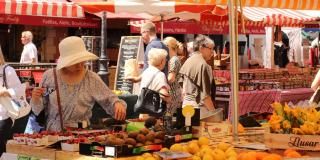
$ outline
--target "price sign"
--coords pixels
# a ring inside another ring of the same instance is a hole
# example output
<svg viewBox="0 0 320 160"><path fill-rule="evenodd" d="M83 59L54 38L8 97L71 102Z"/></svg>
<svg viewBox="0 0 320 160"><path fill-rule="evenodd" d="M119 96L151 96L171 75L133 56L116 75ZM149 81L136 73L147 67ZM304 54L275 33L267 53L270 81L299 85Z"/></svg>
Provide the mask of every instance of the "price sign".
<svg viewBox="0 0 320 160"><path fill-rule="evenodd" d="M185 126L191 126L191 118L195 113L194 107L191 105L187 105L183 107L182 112L182 113L185 118Z"/></svg>

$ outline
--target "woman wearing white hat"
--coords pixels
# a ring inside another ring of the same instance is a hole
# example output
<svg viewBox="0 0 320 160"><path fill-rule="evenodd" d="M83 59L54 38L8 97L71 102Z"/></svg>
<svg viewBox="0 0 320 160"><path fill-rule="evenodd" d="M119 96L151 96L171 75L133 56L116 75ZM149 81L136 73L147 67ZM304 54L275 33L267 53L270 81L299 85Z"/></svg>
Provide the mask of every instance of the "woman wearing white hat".
<svg viewBox="0 0 320 160"><path fill-rule="evenodd" d="M39 114L44 108L46 117L46 129L50 131L60 131L64 128L77 126L78 122L84 121L88 122L92 115L91 110L95 102L98 102L106 112L118 120L124 120L126 116L126 105L124 101L118 99L118 97L107 87L99 76L95 73L87 70L84 65L85 61L98 59L98 57L86 50L85 45L82 39L78 37L72 36L73 37L68 37L62 40L59 45L60 57L56 69L47 70L44 74L39 88L35 88L32 93L31 105L34 113ZM55 81L54 73L56 73L57 80ZM60 108L58 101L57 99L60 99ZM58 84L56 89L56 81ZM59 92L57 96L57 91Z"/></svg>

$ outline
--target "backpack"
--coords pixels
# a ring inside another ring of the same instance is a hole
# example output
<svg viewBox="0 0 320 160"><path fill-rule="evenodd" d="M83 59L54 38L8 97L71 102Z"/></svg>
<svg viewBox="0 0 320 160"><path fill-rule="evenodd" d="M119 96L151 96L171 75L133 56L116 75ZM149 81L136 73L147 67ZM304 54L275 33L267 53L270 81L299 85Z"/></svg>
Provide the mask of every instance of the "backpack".
<svg viewBox="0 0 320 160"><path fill-rule="evenodd" d="M10 98L12 97L0 97L0 103L1 103L3 107L5 107L7 111L7 115L12 119L15 120L25 116L29 114L31 110L31 106L27 102L25 94L23 96L19 97L16 99ZM3 88L8 88L6 76L5 70L8 65L5 65L3 69ZM22 84L21 89L24 93L25 92L26 86L25 84Z"/></svg>

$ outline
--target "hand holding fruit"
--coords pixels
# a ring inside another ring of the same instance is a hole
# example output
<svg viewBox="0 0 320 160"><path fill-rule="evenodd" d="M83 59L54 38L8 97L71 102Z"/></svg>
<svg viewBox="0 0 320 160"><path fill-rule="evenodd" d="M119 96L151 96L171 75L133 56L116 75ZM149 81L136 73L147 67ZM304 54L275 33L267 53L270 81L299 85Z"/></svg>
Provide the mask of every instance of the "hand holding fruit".
<svg viewBox="0 0 320 160"><path fill-rule="evenodd" d="M126 108L124 104L122 102L118 101L119 102L115 102L114 105L114 114L115 112L114 118L117 120L125 120L126 116Z"/></svg>

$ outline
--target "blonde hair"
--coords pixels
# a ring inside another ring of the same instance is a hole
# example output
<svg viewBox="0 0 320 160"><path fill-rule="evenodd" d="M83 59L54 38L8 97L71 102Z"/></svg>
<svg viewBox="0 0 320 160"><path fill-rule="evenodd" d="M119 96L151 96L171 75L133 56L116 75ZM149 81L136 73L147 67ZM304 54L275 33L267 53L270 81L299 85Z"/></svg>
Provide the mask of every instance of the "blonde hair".
<svg viewBox="0 0 320 160"><path fill-rule="evenodd" d="M177 51L179 43L174 37L166 37L163 41L164 44L169 48L171 48L175 51Z"/></svg>
<svg viewBox="0 0 320 160"><path fill-rule="evenodd" d="M5 61L3 53L1 49L1 45L0 47L0 65L4 65L5 63Z"/></svg>
<svg viewBox="0 0 320 160"><path fill-rule="evenodd" d="M152 48L148 53L149 66L150 65L151 65L155 67L156 67L160 66L162 61L165 60L166 60L166 58L168 54L166 50L157 48Z"/></svg>
<svg viewBox="0 0 320 160"><path fill-rule="evenodd" d="M33 40L33 35L31 31L23 31L22 33L22 37L25 36L31 41Z"/></svg>

